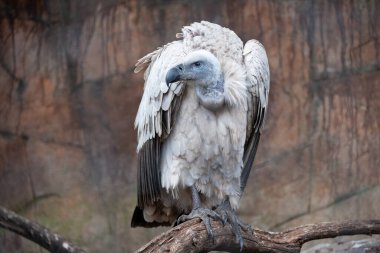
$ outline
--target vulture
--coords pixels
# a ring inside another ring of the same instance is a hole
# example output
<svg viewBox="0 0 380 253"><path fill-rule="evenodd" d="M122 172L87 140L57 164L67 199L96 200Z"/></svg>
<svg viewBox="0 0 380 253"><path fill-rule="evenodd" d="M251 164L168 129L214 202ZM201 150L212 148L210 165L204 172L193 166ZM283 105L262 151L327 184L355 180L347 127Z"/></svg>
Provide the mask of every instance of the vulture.
<svg viewBox="0 0 380 253"><path fill-rule="evenodd" d="M267 109L269 88L269 68L266 52L262 44L256 40L250 40L244 44L240 38L231 30L210 22L202 21L183 27L182 32L177 34L178 39L159 48L137 61L135 73L145 69L144 80L144 91L135 121L138 137L137 205L132 218L131 226L151 227L177 224L196 217L200 217L206 227L208 233L212 236L210 217L231 225L238 241L242 247L241 229L247 228L237 217L236 212L250 173L257 149Z"/></svg>

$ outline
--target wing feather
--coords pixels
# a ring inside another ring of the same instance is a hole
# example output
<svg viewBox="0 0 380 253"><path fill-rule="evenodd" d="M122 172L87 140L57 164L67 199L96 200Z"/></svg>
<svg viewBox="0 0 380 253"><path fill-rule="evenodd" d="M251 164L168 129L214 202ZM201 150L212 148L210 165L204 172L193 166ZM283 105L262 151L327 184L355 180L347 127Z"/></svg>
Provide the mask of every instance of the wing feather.
<svg viewBox="0 0 380 253"><path fill-rule="evenodd" d="M135 122L138 134L138 200L138 207L142 209L144 206L159 202L161 195L161 176L160 165L161 147L162 143L170 133L175 121L175 117L176 113L179 109L182 95L182 90L184 86L180 83L175 83L175 87L171 88L166 85L165 78L167 71L183 58L184 54L182 41L175 41L164 46L149 54L142 58L137 62L135 72L138 72L146 68L144 76L145 81L144 92L138 111ZM135 220L132 222L139 222Z"/></svg>
<svg viewBox="0 0 380 253"><path fill-rule="evenodd" d="M244 58L244 62L247 74L247 78L248 90L250 94L249 99L248 115L247 134L243 159L244 167L241 176L241 191L243 192L247 182L253 163L257 150L267 110L269 90L270 86L269 67L267 56L264 48L262 44L256 40L250 40L245 44L243 52Z"/></svg>

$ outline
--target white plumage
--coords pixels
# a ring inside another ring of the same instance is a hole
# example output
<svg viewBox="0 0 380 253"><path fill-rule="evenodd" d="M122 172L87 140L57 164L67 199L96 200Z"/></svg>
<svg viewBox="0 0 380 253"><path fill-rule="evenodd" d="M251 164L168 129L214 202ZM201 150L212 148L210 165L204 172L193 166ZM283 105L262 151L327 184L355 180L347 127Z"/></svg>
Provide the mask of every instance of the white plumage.
<svg viewBox="0 0 380 253"><path fill-rule="evenodd" d="M144 92L135 122L138 133L139 171L138 186L138 204L132 222L132 226L152 226L173 224L178 215L191 212L193 203L190 188L194 187L200 194L200 199L203 207L212 209L228 199L233 209L237 208L249 174L256 151L265 114L267 109L269 86L269 71L268 62L264 47L256 40L249 40L244 47L242 42L234 32L218 25L203 21L183 28L182 33L176 35L180 40L168 44L140 59L136 65L136 72L146 68ZM187 68L194 68L189 72L197 78L185 77L170 84L166 84L168 72L179 64ZM204 63L205 67L213 76L198 78L194 63Z"/></svg>

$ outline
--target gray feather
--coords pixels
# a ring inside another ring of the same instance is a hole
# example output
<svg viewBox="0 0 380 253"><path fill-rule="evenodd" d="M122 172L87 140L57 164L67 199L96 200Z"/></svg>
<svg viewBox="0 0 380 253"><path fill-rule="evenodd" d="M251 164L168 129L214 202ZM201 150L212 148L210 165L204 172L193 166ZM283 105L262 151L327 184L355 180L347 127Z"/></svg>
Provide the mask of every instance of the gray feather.
<svg viewBox="0 0 380 253"><path fill-rule="evenodd" d="M244 165L241 176L241 191L243 192L247 183L250 174L257 150L261 134L261 130L263 126L267 109L269 90L270 85L269 82L269 67L268 62L264 48L261 43L255 40L249 40L244 47L244 60L247 71L247 79L252 85L250 90L251 96L251 101L248 112L248 116L247 137L244 152L243 161Z"/></svg>
<svg viewBox="0 0 380 253"><path fill-rule="evenodd" d="M160 161L160 143L159 139L151 139L146 142L141 149L138 156L139 163L138 164L138 202L138 206L142 208L144 205L151 204L159 199L161 194L161 175L159 163Z"/></svg>

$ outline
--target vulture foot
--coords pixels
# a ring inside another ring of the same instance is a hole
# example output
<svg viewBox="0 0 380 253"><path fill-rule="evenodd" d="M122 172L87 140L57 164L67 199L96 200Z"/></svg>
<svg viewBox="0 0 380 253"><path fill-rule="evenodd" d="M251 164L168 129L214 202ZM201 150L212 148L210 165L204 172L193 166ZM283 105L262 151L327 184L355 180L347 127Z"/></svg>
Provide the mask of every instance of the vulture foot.
<svg viewBox="0 0 380 253"><path fill-rule="evenodd" d="M240 246L240 251L241 249L242 251L244 242L243 239L240 228L251 233L253 233L251 226L248 224L243 223L237 216L235 210L233 210L228 200L225 200L221 205L216 208L216 212L220 215L224 226L227 222L228 223L232 226L233 233L235 234L236 241Z"/></svg>
<svg viewBox="0 0 380 253"><path fill-rule="evenodd" d="M185 215L185 214L180 216L176 221L177 225L194 218L200 218L204 224L206 228L209 237L214 238L212 229L210 221L210 217L215 219L218 220L222 221L222 219L219 214L212 210L205 208L200 207L193 209L189 214Z"/></svg>

